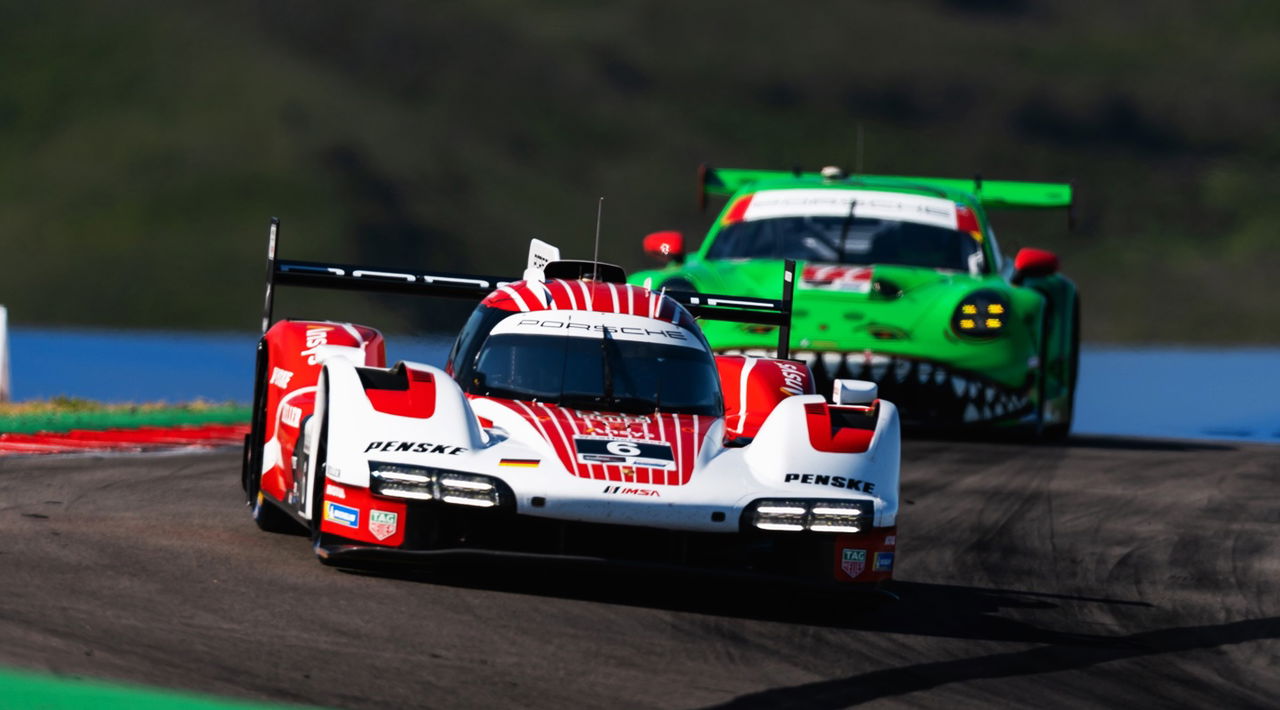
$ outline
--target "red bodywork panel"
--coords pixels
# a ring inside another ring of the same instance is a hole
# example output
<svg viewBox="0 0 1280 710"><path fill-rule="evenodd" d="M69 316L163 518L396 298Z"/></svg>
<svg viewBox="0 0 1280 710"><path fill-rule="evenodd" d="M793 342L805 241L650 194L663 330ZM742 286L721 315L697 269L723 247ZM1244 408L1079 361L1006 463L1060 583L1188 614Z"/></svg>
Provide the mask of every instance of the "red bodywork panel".
<svg viewBox="0 0 1280 710"><path fill-rule="evenodd" d="M622 483L653 485L684 485L691 479L706 432L716 421L717 417L667 412L648 414L633 414L586 411L545 403L483 397L471 397L499 403L523 418L550 444L567 470L577 477Z"/></svg>
<svg viewBox="0 0 1280 710"><path fill-rule="evenodd" d="M382 389L370 387L364 391L374 409L379 412L401 416L426 419L431 417L435 410L436 397L434 377L431 373L406 367L407 389Z"/></svg>
<svg viewBox="0 0 1280 710"><path fill-rule="evenodd" d="M262 472L261 489L278 500L284 501L293 486L292 458L303 421L314 412L315 390L322 367L319 350L327 345L353 348L352 359L372 367L385 367L385 345L380 332L364 326L327 322L284 320L274 324L264 337L267 353L264 432L263 439L266 447L273 446L273 441L279 444L280 458ZM264 462L273 462L273 456L264 455Z"/></svg>
<svg viewBox="0 0 1280 710"><path fill-rule="evenodd" d="M875 583L891 580L896 548L896 526L889 526L855 534L842 534L837 536L834 543L833 576L835 580L843 582Z"/></svg>
<svg viewBox="0 0 1280 710"><path fill-rule="evenodd" d="M407 506L404 501L374 495L366 488L344 485L331 481L326 481L321 510L316 513L320 516L322 532L335 534L348 539L372 544L399 547L404 541L404 529Z"/></svg>
<svg viewBox="0 0 1280 710"><path fill-rule="evenodd" d="M691 331L699 332L693 316L674 300L658 292L634 285L577 280L552 279L544 283L523 281L503 285L484 299L482 305L513 312L530 312L548 310L578 310L626 314L663 320Z"/></svg>
<svg viewBox="0 0 1280 710"><path fill-rule="evenodd" d="M715 358L721 382L725 408L726 438L753 437L777 404L787 397L800 394L815 394L813 378L807 365L797 361L766 358L754 358L738 355L720 355Z"/></svg>
<svg viewBox="0 0 1280 710"><path fill-rule="evenodd" d="M871 414L866 424L871 428L842 426L832 419L832 407L824 403L805 404L806 420L810 443L815 450L834 453L861 453L867 451L874 435L875 407L844 406L837 409L860 414Z"/></svg>

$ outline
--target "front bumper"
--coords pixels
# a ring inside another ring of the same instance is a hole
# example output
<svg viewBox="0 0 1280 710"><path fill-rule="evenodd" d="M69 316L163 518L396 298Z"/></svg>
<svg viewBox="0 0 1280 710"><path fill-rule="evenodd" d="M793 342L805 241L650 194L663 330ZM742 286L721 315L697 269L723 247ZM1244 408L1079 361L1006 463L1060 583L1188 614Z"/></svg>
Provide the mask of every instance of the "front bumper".
<svg viewBox="0 0 1280 710"><path fill-rule="evenodd" d="M807 363L813 373L817 392L829 395L834 379L859 379L877 383L880 397L895 403L904 425L938 427L1005 425L1028 422L1035 412L1035 372L1029 370L1024 383L1016 388L1004 385L981 373L960 369L940 361L867 351L844 352L799 350L792 353L792 358ZM719 353L773 356L769 351L726 349Z"/></svg>
<svg viewBox="0 0 1280 710"><path fill-rule="evenodd" d="M324 528L315 550L323 562L340 566L368 563L412 563L435 559L497 555L515 558L542 558L717 571L822 584L875 584L891 580L897 528L873 528L857 534L776 533L755 530L732 533L689 532L636 526L579 522L518 514L510 507L483 509L445 504L437 501L410 501L403 506L400 531L393 546L351 537L331 525ZM390 503L370 496L370 508ZM347 503L358 506L354 495L348 495Z"/></svg>

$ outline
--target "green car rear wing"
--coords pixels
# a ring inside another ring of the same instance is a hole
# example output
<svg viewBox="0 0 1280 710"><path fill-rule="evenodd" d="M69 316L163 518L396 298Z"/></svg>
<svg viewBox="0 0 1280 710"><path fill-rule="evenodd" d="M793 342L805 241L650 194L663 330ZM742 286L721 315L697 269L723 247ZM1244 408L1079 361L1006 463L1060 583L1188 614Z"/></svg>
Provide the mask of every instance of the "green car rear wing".
<svg viewBox="0 0 1280 710"><path fill-rule="evenodd" d="M1073 186L1069 183L987 180L977 177L970 179L877 175L856 175L828 178L819 172L760 170L716 168L704 164L699 167L699 207L705 207L706 195L730 196L748 185L764 181L793 179L827 181L833 184L857 184L863 181L882 181L895 183L903 187L940 191L960 191L974 195L984 208L1047 209L1064 208L1070 210L1073 204Z"/></svg>

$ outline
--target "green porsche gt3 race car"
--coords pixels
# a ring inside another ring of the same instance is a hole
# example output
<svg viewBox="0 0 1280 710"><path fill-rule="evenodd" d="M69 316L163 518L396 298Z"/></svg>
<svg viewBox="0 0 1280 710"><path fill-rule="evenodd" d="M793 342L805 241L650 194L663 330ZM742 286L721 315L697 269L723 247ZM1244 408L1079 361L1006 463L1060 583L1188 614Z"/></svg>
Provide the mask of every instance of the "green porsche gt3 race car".
<svg viewBox="0 0 1280 710"><path fill-rule="evenodd" d="M1079 301L1074 284L1058 272L1058 258L1048 251L1026 248L1011 261L1000 253L986 210L1000 208L1071 208L1072 190L1070 184L845 174L833 166L817 172L700 168L700 203L710 194L729 198L698 250L687 254L681 232L653 232L644 239L645 252L666 262L663 269L634 273L630 281L673 290L778 298L778 274L785 258L799 261L790 341L795 358L809 363L821 392L839 377L877 381L881 396L897 404L905 423L923 427L1017 427L1048 438L1064 437L1070 430L1078 365ZM772 353L778 337L774 326L711 322L702 325L710 344L719 352Z"/></svg>

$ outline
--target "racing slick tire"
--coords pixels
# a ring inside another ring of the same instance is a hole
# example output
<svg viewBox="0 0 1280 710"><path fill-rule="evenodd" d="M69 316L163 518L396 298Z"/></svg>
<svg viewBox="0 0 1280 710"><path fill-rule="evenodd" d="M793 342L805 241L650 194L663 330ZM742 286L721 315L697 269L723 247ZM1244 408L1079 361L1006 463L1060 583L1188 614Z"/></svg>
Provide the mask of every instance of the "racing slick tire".
<svg viewBox="0 0 1280 710"><path fill-rule="evenodd" d="M319 561L323 564L331 566L336 565L325 554L321 554L321 548L329 542L328 535L322 531L324 491L327 478L325 471L327 458L328 410L327 401L315 451L315 479L309 492L311 516L309 527L309 532L313 548Z"/></svg>
<svg viewBox="0 0 1280 710"><path fill-rule="evenodd" d="M1073 299L1073 313L1068 358L1068 365L1070 369L1066 399L1066 408L1065 421L1057 423L1044 427L1044 439L1048 441L1063 441L1070 435L1074 413L1074 405L1079 369L1080 311L1080 301L1078 295Z"/></svg>
<svg viewBox="0 0 1280 710"><path fill-rule="evenodd" d="M265 497L261 490L255 490L251 506L252 517L258 528L266 532L282 534L297 534L301 532L299 524L289 515Z"/></svg>

